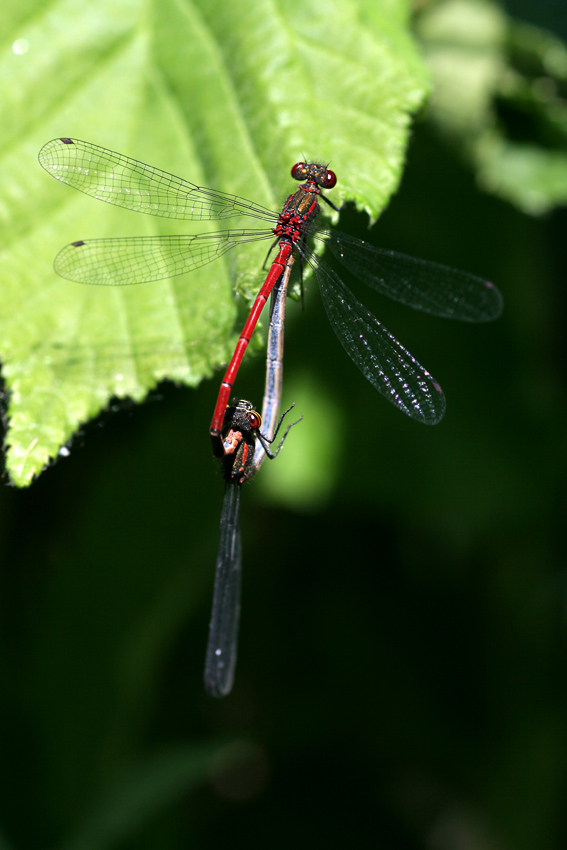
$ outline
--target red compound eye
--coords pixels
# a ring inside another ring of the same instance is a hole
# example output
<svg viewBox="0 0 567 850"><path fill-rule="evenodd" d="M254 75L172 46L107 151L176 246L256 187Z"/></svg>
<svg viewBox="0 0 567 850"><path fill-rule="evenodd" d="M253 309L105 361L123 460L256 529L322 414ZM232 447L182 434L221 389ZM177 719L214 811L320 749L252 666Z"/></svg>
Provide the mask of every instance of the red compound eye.
<svg viewBox="0 0 567 850"><path fill-rule="evenodd" d="M306 174L306 165L303 161L294 165L291 170L291 176L297 180L301 180L305 178Z"/></svg>
<svg viewBox="0 0 567 850"><path fill-rule="evenodd" d="M335 173L330 170L326 170L326 188L330 189L334 187L337 182L337 178Z"/></svg>
<svg viewBox="0 0 567 850"><path fill-rule="evenodd" d="M253 411L248 414L248 418L250 426L253 430L259 429L261 425L261 418L259 414Z"/></svg>

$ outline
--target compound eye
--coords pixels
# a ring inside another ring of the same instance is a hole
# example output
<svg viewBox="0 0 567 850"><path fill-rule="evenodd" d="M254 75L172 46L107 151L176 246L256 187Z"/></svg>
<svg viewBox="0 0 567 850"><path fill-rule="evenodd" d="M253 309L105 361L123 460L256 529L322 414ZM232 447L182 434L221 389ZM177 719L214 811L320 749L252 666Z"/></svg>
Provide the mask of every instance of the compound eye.
<svg viewBox="0 0 567 850"><path fill-rule="evenodd" d="M326 174L326 188L329 189L333 188L337 184L337 179L336 174L332 171L327 169Z"/></svg>
<svg viewBox="0 0 567 850"><path fill-rule="evenodd" d="M291 176L298 181L304 179L306 175L306 165L303 161L294 165L291 170Z"/></svg>
<svg viewBox="0 0 567 850"><path fill-rule="evenodd" d="M252 430L256 430L260 428L261 424L261 418L259 414L254 411L248 412L248 418L250 426Z"/></svg>

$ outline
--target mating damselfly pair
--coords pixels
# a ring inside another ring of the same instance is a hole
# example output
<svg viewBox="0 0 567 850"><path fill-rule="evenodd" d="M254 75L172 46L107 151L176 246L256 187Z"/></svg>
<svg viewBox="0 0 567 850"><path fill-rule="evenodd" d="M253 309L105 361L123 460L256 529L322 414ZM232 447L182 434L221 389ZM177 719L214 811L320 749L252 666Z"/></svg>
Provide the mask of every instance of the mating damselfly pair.
<svg viewBox="0 0 567 850"><path fill-rule="evenodd" d="M500 316L503 298L494 285L475 276L374 246L319 224L320 201L339 211L323 192L335 188L337 176L323 164L299 162L291 168L291 176L302 184L288 197L280 211L274 211L240 197L199 186L161 170L84 141L63 137L48 142L40 151L39 162L53 177L95 198L132 211L183 221L253 219L261 224L258 228L235 228L204 234L78 240L63 248L55 259L55 270L63 277L82 283L105 285L137 284L170 277L202 267L240 244L269 239L277 253L255 300L221 384L210 427L214 455L222 459L227 486L223 507L215 595L229 574L240 578L240 548L237 519L241 484L257 470L275 436L281 393L281 352L283 348L283 314L287 284L294 257L313 270L330 323L344 348L369 382L400 410L422 424L437 424L445 414L446 400L439 384L355 296L340 277L308 244L323 244L344 267L376 291L409 306L437 316L469 322L486 322ZM268 430L263 435L255 408L247 402L228 403L247 346L269 296L273 291L272 314L280 324L273 331L272 370L269 351L263 418ZM207 690L220 696L232 686L238 623L239 591L223 589L223 616L213 614L206 672ZM222 639L211 636L223 634L222 619L230 623ZM232 604L233 614L225 616Z"/></svg>

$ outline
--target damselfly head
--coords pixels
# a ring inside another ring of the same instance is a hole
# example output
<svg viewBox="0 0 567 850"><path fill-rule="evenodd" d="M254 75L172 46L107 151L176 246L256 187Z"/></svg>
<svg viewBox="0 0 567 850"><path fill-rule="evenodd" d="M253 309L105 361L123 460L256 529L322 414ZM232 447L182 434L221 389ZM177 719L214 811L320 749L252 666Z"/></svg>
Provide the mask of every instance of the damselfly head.
<svg viewBox="0 0 567 850"><path fill-rule="evenodd" d="M301 162L295 164L291 170L291 176L298 181L304 180L309 183L314 183L321 188L330 189L336 186L337 178L334 172L330 170L325 166L314 163L309 163Z"/></svg>
<svg viewBox="0 0 567 850"><path fill-rule="evenodd" d="M234 398L231 405L227 406L224 417L223 426L223 432L228 429L238 429L248 434L258 430L261 425L261 416L254 408L253 404L248 401Z"/></svg>

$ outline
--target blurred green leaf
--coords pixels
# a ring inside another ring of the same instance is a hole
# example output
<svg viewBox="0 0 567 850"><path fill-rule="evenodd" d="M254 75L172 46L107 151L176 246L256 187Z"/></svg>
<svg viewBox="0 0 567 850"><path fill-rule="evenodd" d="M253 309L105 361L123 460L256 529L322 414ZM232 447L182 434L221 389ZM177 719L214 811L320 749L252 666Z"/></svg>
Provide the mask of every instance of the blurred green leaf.
<svg viewBox="0 0 567 850"><path fill-rule="evenodd" d="M192 745L176 747L148 758L145 764L136 765L109 789L72 838L63 845L63 850L108 850L134 834L159 811L204 782L220 749L218 743L202 746Z"/></svg>
<svg viewBox="0 0 567 850"><path fill-rule="evenodd" d="M307 512L320 510L329 501L340 474L338 454L346 429L343 412L334 402L333 396L312 376L305 374L298 380L286 382L286 396L295 400L295 408L289 416L297 418L302 415L308 423L321 423L317 428L310 427L294 429L289 437L293 450L280 453L277 465L264 463L265 471L258 480L258 489L262 494L264 502Z"/></svg>
<svg viewBox="0 0 567 850"><path fill-rule="evenodd" d="M95 142L203 184L246 196L276 210L292 188L288 168L301 157L330 159L340 178L334 201L352 200L375 219L399 183L410 117L424 99L427 75L406 32L407 1L392 0L378 9L372 0L335 3L332 16L317 1L287 3L283 20L270 5L246 1L143 4L138 0L102 0L94 9L74 0L58 0L54 4L30 3L25 16L11 9L12 49L1 64L6 93L0 106L2 153L0 204L4 246L0 327L0 356L9 397L7 466L13 482L24 487L51 460L79 426L106 406L112 397L140 399L164 377L194 386L228 358L233 346L236 311L231 284L248 300L255 289L267 246L254 244L187 277L119 290L78 285L59 279L52 270L52 258L64 244L81 238L166 232L165 224L101 205L48 179L35 160L40 147L52 137L69 135Z"/></svg>
<svg viewBox="0 0 567 850"><path fill-rule="evenodd" d="M472 163L483 188L505 199L531 214L540 214L567 202L567 46L556 37L545 31L508 19L497 5L487 0L449 0L431 5L418 21L418 30L434 80L434 90L428 114L440 130Z"/></svg>
<svg viewBox="0 0 567 850"><path fill-rule="evenodd" d="M12 850L12 845L9 844L1 833L0 834L0 850Z"/></svg>

